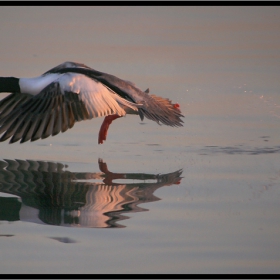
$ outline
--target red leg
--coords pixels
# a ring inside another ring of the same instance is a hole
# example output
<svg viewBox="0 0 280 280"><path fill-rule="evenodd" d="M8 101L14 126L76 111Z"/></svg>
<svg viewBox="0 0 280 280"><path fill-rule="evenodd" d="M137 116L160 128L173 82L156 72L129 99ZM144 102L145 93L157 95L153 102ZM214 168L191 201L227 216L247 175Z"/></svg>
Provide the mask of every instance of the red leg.
<svg viewBox="0 0 280 280"><path fill-rule="evenodd" d="M114 173L109 171L107 167L107 164L101 160L98 161L99 165L100 171L104 173L105 174L105 178L104 178L103 182L108 185L111 185L113 180L118 179L124 179L126 178L126 174L120 173Z"/></svg>
<svg viewBox="0 0 280 280"><path fill-rule="evenodd" d="M114 120L120 117L122 117L116 114L114 115L112 115L106 116L100 128L98 140L98 144L102 144L106 139L107 134L109 127L113 120Z"/></svg>

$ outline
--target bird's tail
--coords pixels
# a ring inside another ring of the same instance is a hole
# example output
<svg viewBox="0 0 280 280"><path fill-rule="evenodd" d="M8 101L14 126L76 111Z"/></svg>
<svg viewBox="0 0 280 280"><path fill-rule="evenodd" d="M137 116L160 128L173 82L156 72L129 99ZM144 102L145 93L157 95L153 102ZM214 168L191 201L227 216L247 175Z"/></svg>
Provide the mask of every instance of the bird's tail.
<svg viewBox="0 0 280 280"><path fill-rule="evenodd" d="M145 117L158 123L158 124L162 124L170 126L183 126L183 120L180 118L184 117L181 113L180 107L178 103L173 104L169 99L164 98L154 95L147 95L147 99L144 103L142 107L138 109L141 120Z"/></svg>

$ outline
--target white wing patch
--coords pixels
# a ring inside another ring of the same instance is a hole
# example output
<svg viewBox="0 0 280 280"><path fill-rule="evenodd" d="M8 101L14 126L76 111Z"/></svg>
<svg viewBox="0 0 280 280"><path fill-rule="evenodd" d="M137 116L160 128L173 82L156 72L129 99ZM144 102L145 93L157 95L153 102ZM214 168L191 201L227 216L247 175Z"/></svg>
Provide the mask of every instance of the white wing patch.
<svg viewBox="0 0 280 280"><path fill-rule="evenodd" d="M60 77L58 81L63 92L72 92L78 94L79 100L83 102L88 112L90 118L99 117L108 115L113 114L117 114L121 116L126 114L124 107L128 107L135 111L138 111L138 107L141 107L141 105L135 104L126 100L122 98L107 87L101 83L97 81L87 77L85 75L73 73L69 73Z"/></svg>

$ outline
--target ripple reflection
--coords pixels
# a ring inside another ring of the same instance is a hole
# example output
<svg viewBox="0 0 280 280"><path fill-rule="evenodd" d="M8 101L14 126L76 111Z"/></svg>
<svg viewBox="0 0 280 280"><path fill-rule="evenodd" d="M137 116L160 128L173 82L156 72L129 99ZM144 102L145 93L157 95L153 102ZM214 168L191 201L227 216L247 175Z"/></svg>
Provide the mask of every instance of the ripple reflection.
<svg viewBox="0 0 280 280"><path fill-rule="evenodd" d="M123 215L125 213L148 211L148 210L137 206L141 203L146 203L161 200L153 194L158 188L180 183L182 170L166 174L122 173L114 173L109 171L106 163L99 159L99 168L101 172L92 173L88 172L72 172L64 170L65 165L60 163L26 160L6 160L0 161L0 192L19 196L20 200L14 197L0 197L0 220L14 221L18 220L52 225L84 227L99 227L103 228L114 227L125 227L117 222L129 218ZM117 179L128 180L127 183L116 183L112 181Z"/></svg>

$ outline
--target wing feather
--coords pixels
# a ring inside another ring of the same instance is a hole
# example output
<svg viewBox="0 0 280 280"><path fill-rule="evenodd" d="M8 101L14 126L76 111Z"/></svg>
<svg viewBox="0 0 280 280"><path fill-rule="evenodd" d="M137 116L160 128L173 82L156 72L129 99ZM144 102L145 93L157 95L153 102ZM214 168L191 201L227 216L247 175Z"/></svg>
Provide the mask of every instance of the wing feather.
<svg viewBox="0 0 280 280"><path fill-rule="evenodd" d="M60 97L62 96L59 96L55 98L56 104L55 102L54 111L54 123L52 132L52 136L54 136L58 134L61 130L62 119L61 117L62 109L61 111Z"/></svg>
<svg viewBox="0 0 280 280"><path fill-rule="evenodd" d="M0 108L1 116L0 123L1 125L1 120L11 112L15 107L20 105L21 104L25 103L25 101L29 99L31 96L27 94L16 93L12 93L0 101Z"/></svg>
<svg viewBox="0 0 280 280"><path fill-rule="evenodd" d="M56 135L60 132L64 132L74 126L75 122L113 114L117 114L121 116L126 114L124 107L128 107L137 112L140 105L124 99L101 83L82 74L66 73L43 89L39 94L33 95L13 93L0 101L0 134L5 133L1 136L0 141L4 141L11 137L10 144L20 140L20 144L29 140L34 141Z"/></svg>
<svg viewBox="0 0 280 280"><path fill-rule="evenodd" d="M68 113L67 105L64 102L64 95L63 97L62 95L63 99L61 102L61 119L62 117L61 123L62 121L61 126L61 131L64 132L69 128Z"/></svg>
<svg viewBox="0 0 280 280"><path fill-rule="evenodd" d="M50 115L48 119L44 130L42 134L41 138L44 139L48 137L52 134L54 123L54 119L55 115L53 113L51 114ZM28 140L27 138L26 142Z"/></svg>
<svg viewBox="0 0 280 280"><path fill-rule="evenodd" d="M35 141L41 138L41 137L46 126L47 121L49 117L49 113L47 112L41 116L40 117L38 120L36 127L34 129L31 139L31 141Z"/></svg>
<svg viewBox="0 0 280 280"><path fill-rule="evenodd" d="M69 124L67 129L70 128L72 128L73 127L75 123L75 119L73 111L71 106L68 102L66 105L68 112L68 124Z"/></svg>

